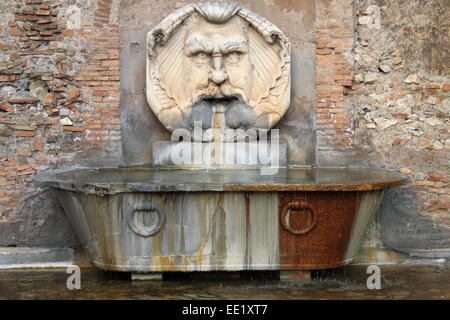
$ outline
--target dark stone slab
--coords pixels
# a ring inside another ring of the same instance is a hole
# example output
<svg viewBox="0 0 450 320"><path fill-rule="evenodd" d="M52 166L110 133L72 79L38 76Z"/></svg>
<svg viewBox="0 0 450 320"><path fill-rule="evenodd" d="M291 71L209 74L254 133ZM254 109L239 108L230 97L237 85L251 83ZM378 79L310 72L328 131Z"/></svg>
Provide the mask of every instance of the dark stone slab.
<svg viewBox="0 0 450 320"><path fill-rule="evenodd" d="M390 189L386 194L380 208L382 240L384 246L400 251L408 253L413 256L430 257L450 257L450 229L436 217L422 215L417 212L417 201L412 191L406 187Z"/></svg>
<svg viewBox="0 0 450 320"><path fill-rule="evenodd" d="M0 246L10 247L13 246L39 247L73 247L80 244L69 222L52 190L43 190L30 197L24 201L22 209L14 218L7 222L0 222Z"/></svg>

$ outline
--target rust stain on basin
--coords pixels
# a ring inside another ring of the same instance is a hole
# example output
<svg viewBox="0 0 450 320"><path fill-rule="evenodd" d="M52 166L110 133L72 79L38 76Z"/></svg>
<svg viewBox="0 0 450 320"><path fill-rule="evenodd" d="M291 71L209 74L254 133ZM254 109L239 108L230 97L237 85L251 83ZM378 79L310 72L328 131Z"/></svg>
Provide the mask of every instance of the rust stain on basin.
<svg viewBox="0 0 450 320"><path fill-rule="evenodd" d="M287 230L285 226L280 225L280 263L287 268L298 269L311 269L332 268L345 264L345 254L350 240L351 232L357 208L359 207L361 193L357 192L304 192L302 193L284 193L280 194L280 208L291 203L295 200L307 203L311 210L308 210L314 215L314 219L305 219L295 228ZM300 230L304 228L306 232L303 234L294 234L295 230ZM296 214L306 216L305 210L301 210L304 211ZM309 224L313 228L309 229L305 229ZM281 220L285 219L285 216L280 216Z"/></svg>

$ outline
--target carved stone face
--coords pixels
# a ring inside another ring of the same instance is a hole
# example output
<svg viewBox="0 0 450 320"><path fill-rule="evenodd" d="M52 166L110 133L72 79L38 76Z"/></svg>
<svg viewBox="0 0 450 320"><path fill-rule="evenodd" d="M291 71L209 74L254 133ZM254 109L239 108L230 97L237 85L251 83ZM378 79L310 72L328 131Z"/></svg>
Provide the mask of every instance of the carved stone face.
<svg viewBox="0 0 450 320"><path fill-rule="evenodd" d="M170 131L179 128L192 130L195 121L201 121L203 129L219 126L223 128L260 128L269 129L279 121L289 107L290 99L290 47L287 39L280 30L263 18L236 4L221 2L203 2L188 5L178 10L166 18L148 34L147 85L147 99L150 106L162 124ZM222 120L217 121L219 113Z"/></svg>
<svg viewBox="0 0 450 320"><path fill-rule="evenodd" d="M183 89L185 98L191 94L193 102L204 96L212 98L239 97L244 101L251 95L253 70L249 57L249 42L247 30L239 17L235 17L222 24L214 24L202 19L198 19L190 25L186 31L184 47L185 61L184 75L185 85Z"/></svg>

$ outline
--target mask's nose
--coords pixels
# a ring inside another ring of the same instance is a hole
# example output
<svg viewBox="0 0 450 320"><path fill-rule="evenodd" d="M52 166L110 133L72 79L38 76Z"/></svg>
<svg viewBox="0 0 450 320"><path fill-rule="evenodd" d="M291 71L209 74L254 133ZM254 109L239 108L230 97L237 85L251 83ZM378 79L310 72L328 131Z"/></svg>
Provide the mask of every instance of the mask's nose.
<svg viewBox="0 0 450 320"><path fill-rule="evenodd" d="M222 84L227 79L227 75L225 70L224 67L224 63L222 54L213 54L212 61L212 68L209 77L211 81L218 85Z"/></svg>

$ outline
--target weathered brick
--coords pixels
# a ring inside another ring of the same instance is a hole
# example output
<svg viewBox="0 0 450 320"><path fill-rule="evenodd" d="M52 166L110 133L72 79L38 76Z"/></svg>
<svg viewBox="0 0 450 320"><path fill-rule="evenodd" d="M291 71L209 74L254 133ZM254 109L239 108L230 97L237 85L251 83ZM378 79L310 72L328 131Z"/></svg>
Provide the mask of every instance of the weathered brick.
<svg viewBox="0 0 450 320"><path fill-rule="evenodd" d="M16 137L33 137L37 134L36 133L35 131L21 131L23 132L18 132L16 133Z"/></svg>
<svg viewBox="0 0 450 320"><path fill-rule="evenodd" d="M13 108L9 106L1 104L0 105L0 110L4 111L9 112L13 111Z"/></svg>
<svg viewBox="0 0 450 320"><path fill-rule="evenodd" d="M39 102L40 100L41 99L33 98L25 98L23 99L7 99L6 102L12 104L34 104Z"/></svg>
<svg viewBox="0 0 450 320"><path fill-rule="evenodd" d="M51 12L48 10L38 10L34 12L35 15L40 16L47 16L51 15Z"/></svg>
<svg viewBox="0 0 450 320"><path fill-rule="evenodd" d="M66 131L81 132L85 131L83 127L67 126L63 126L63 130Z"/></svg>
<svg viewBox="0 0 450 320"><path fill-rule="evenodd" d="M14 127L15 130L28 131L34 131L36 128L32 126L31 126L18 125Z"/></svg>

